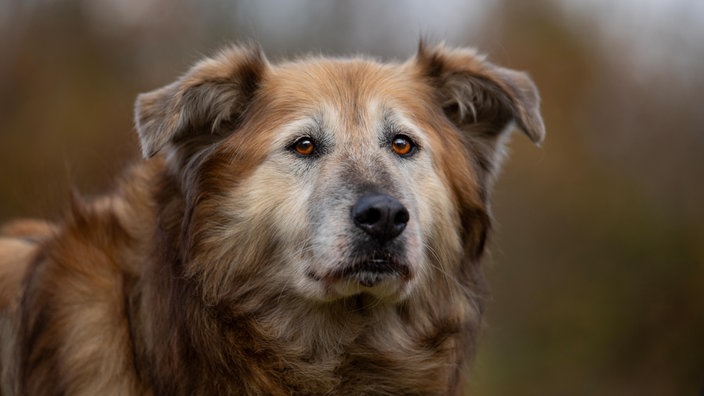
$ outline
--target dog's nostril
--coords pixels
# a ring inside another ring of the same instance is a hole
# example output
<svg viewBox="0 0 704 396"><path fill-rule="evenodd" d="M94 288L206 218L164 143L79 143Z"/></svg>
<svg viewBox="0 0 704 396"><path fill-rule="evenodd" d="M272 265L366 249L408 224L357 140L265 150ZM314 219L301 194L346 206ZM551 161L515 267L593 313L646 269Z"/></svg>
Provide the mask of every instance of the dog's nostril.
<svg viewBox="0 0 704 396"><path fill-rule="evenodd" d="M403 225L405 226L409 220L409 214L405 207L401 207L402 210L398 211L394 218L394 224L397 225Z"/></svg>
<svg viewBox="0 0 704 396"><path fill-rule="evenodd" d="M376 208L373 207L359 213L356 219L359 223L364 224L372 225L378 223L381 219L381 212Z"/></svg>
<svg viewBox="0 0 704 396"><path fill-rule="evenodd" d="M361 197L352 209L352 217L356 226L364 231L368 234L382 241L386 241L394 238L401 234L405 228L410 216L408 210L396 199L385 194L368 194Z"/></svg>

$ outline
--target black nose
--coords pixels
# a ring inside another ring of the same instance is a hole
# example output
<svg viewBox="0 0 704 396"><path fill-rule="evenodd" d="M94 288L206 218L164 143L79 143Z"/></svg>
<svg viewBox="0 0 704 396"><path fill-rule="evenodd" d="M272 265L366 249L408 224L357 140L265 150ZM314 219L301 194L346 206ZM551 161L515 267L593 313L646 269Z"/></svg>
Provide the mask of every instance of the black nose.
<svg viewBox="0 0 704 396"><path fill-rule="evenodd" d="M409 212L399 201L385 194L368 194L361 197L352 208L352 215L355 225L370 235L383 242L393 239L402 233L406 226L409 220Z"/></svg>

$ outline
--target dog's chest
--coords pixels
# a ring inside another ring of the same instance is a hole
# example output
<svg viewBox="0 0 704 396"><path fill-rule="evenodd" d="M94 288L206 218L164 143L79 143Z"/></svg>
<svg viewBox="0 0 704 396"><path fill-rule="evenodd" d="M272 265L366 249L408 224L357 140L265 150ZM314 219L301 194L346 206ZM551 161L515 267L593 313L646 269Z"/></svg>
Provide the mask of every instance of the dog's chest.
<svg viewBox="0 0 704 396"><path fill-rule="evenodd" d="M429 350L406 340L384 345L377 344L380 340L361 339L335 353L310 355L289 361L280 367L282 389L287 390L288 394L315 395L325 394L348 395L404 394L409 395L422 395L445 394L449 386L452 364L450 354L440 349Z"/></svg>

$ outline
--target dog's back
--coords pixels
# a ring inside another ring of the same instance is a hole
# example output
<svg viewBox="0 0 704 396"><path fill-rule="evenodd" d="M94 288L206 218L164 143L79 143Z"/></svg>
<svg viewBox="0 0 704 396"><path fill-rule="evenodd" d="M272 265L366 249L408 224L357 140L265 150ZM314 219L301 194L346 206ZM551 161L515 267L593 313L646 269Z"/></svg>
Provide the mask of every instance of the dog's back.
<svg viewBox="0 0 704 396"><path fill-rule="evenodd" d="M18 310L21 294L23 280L32 261L36 256L41 248L41 243L52 236L54 226L48 223L36 220L22 220L6 224L0 230L0 395L11 394L10 389L16 375L14 348L16 337L17 324L19 323Z"/></svg>
<svg viewBox="0 0 704 396"><path fill-rule="evenodd" d="M38 220L19 220L7 224L0 228L0 312L13 308L17 303L20 295L22 280L31 261L37 253L43 242L50 238L54 230L54 225Z"/></svg>

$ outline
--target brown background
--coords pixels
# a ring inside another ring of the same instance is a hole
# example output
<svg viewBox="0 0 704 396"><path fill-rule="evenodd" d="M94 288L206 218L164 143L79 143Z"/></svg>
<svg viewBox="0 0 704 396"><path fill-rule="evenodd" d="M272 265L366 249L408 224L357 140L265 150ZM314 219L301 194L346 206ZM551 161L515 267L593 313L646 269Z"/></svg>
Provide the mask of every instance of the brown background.
<svg viewBox="0 0 704 396"><path fill-rule="evenodd" d="M704 385L704 108L704 2L693 0L610 1L548 0L526 2L434 1L248 1L88 0L80 1L0 0L0 222L19 215L55 218L64 206L70 185L89 195L110 189L110 180L125 164L139 155L132 123L132 104L136 94L171 82L193 62L231 41L259 39L271 60L319 51L328 54L366 53L384 59L404 59L411 55L421 34L454 45L475 45L499 64L529 71L542 91L548 138L540 150L522 136L514 136L509 160L495 194L495 213L498 225L487 266L494 295L488 309L488 323L470 385L474 395L699 395Z"/></svg>

